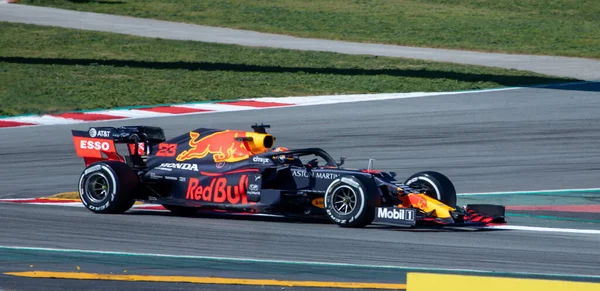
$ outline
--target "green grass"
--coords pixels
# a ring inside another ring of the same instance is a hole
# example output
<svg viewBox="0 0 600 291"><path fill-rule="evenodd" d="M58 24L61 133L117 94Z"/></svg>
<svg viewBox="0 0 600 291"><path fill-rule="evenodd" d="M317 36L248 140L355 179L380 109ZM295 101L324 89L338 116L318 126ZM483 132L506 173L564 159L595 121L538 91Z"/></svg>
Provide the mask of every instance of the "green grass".
<svg viewBox="0 0 600 291"><path fill-rule="evenodd" d="M253 30L309 37L420 46L536 54L574 56L600 58L600 3L596 0L373 0L280 0L276 1L258 0L111 0L107 1L79 0L23 0L24 4L51 6L78 10L99 12Z"/></svg>
<svg viewBox="0 0 600 291"><path fill-rule="evenodd" d="M246 97L398 92L466 90L532 84L563 82L568 80L520 71L392 58L234 46L187 41L164 40L115 34L0 22L0 115L9 115L129 106L230 99Z"/></svg>

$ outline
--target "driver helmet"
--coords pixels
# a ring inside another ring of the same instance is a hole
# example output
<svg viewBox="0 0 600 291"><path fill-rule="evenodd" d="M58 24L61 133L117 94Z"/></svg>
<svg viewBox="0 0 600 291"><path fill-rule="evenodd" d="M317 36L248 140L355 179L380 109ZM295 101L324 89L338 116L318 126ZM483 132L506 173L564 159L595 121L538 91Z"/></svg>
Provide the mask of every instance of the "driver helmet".
<svg viewBox="0 0 600 291"><path fill-rule="evenodd" d="M284 155L274 156L274 159L276 159L283 163L284 162L287 160L292 160L294 159L292 155L291 154L289 155ZM289 151L289 149L285 147L277 147L272 150L272 152L282 152Z"/></svg>

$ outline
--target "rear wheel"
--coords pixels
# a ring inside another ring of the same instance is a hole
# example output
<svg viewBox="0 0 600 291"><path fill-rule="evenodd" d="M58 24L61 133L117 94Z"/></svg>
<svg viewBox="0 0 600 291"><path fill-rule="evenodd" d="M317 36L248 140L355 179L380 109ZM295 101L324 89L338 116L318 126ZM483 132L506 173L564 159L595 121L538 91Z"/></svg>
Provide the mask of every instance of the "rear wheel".
<svg viewBox="0 0 600 291"><path fill-rule="evenodd" d="M408 178L404 184L413 188L421 190L429 196L440 201L449 206L455 208L456 206L457 200L455 188L451 181L444 175L440 173L432 171L426 171L417 173Z"/></svg>
<svg viewBox="0 0 600 291"><path fill-rule="evenodd" d="M138 178L136 173L124 163L111 161L95 163L86 168L80 176L79 185L79 194L82 202L86 208L95 213L115 214L122 213L130 209L134 205L138 182Z"/></svg>
<svg viewBox="0 0 600 291"><path fill-rule="evenodd" d="M343 227L364 227L373 221L377 202L375 195L379 193L372 193L366 189L361 181L354 177L342 177L333 181L328 188L325 194L324 201L324 205L328 218L333 222Z"/></svg>

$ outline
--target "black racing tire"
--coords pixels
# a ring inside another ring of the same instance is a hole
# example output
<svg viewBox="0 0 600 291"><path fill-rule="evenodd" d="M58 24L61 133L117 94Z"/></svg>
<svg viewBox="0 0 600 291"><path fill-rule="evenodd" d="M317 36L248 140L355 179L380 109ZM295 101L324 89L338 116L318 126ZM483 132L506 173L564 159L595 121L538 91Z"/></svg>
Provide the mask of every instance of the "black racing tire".
<svg viewBox="0 0 600 291"><path fill-rule="evenodd" d="M191 216L197 213L197 209L194 207L189 207L176 205L162 204L163 207L170 211L174 214L180 216Z"/></svg>
<svg viewBox="0 0 600 291"><path fill-rule="evenodd" d="M368 190L360 180L352 176L343 176L332 181L327 190L324 197L324 208L329 219L334 223L342 227L362 228L368 225L374 220L375 210L378 201L377 198L378 193Z"/></svg>
<svg viewBox="0 0 600 291"><path fill-rule="evenodd" d="M457 199L455 187L448 177L442 174L434 171L425 171L414 174L407 179L404 184L411 187L424 190L427 195L442 202L451 207L456 208Z"/></svg>
<svg viewBox="0 0 600 291"><path fill-rule="evenodd" d="M118 214L123 213L130 209L135 202L139 179L135 171L125 164L117 161L104 161L92 164L85 169L82 173L79 180L79 195L84 206L89 210L95 213L108 214Z"/></svg>

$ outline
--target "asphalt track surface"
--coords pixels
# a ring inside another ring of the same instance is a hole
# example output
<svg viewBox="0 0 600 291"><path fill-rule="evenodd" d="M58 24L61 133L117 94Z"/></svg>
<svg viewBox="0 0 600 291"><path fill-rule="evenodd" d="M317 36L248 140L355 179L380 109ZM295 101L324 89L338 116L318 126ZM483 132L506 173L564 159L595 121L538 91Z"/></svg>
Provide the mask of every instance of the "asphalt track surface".
<svg viewBox="0 0 600 291"><path fill-rule="evenodd" d="M35 197L76 190L76 182L83 168L83 160L76 158L70 129L87 129L93 125L125 125L142 124L162 127L169 138L200 127L250 130L250 124L264 122L272 125L271 131L277 138L277 145L294 148L319 146L335 157L347 156L346 167L366 167L369 158L375 159L375 168L396 171L401 178L422 170L435 170L446 174L452 179L460 193L598 187L597 175L600 168L600 83L588 83L581 85L535 88L454 95L303 107L294 107L241 112L229 112L96 123L0 129L0 180L2 187L0 198Z"/></svg>
<svg viewBox="0 0 600 291"><path fill-rule="evenodd" d="M4 21L119 33L150 37L181 40L190 40L219 43L313 51L324 51L348 54L362 54L420 59L426 60L508 68L531 71L549 75L595 81L600 80L600 61L591 59L560 57L475 52L460 50L452 50L350 42L294 37L290 36L197 25L111 15L23 5L0 5L0 21Z"/></svg>
<svg viewBox="0 0 600 291"><path fill-rule="evenodd" d="M397 170L399 177L427 169L443 172L453 180L459 192L475 192L599 187L597 178L600 167L600 83L582 85L535 88L406 99L194 115L97 123L105 125L144 124L163 127L168 137L200 127L248 129L250 124L258 122L268 123L279 144L292 148L320 146L335 156L348 156L347 167L366 167L368 158L375 158L376 169ZM135 212L123 215L95 215L82 208L0 204L0 245L203 256L330 262L358 264L469 269L505 272L549 273L579 275L599 275L600 254L598 234L574 234L522 231L412 231L370 228L364 229L343 229L331 224L257 219L228 219L209 217L179 217L164 213ZM84 164L75 155L69 129L87 129L91 124L66 125L0 129L0 172L1 198L18 197L37 197L64 191L73 191ZM278 267L258 266L245 269L233 268L244 263L220 267L204 263L191 268L176 263L153 266L125 263L106 257L95 259L76 257L58 264L43 255L26 257L22 254L2 264L1 272L27 270L32 264L41 269L55 268L73 271L76 265L93 272L116 272L125 267L136 273L254 277L259 276L304 280L357 280L402 282L402 271L396 276L373 276L375 270L348 277L344 271L331 268L331 272L285 271ZM598 223L546 220L515 217L510 224L571 228L600 229ZM0 288L12 286L26 279L2 276L0 280ZM60 282L43 279L31 279L49 288ZM78 288L65 282L63 288Z"/></svg>

